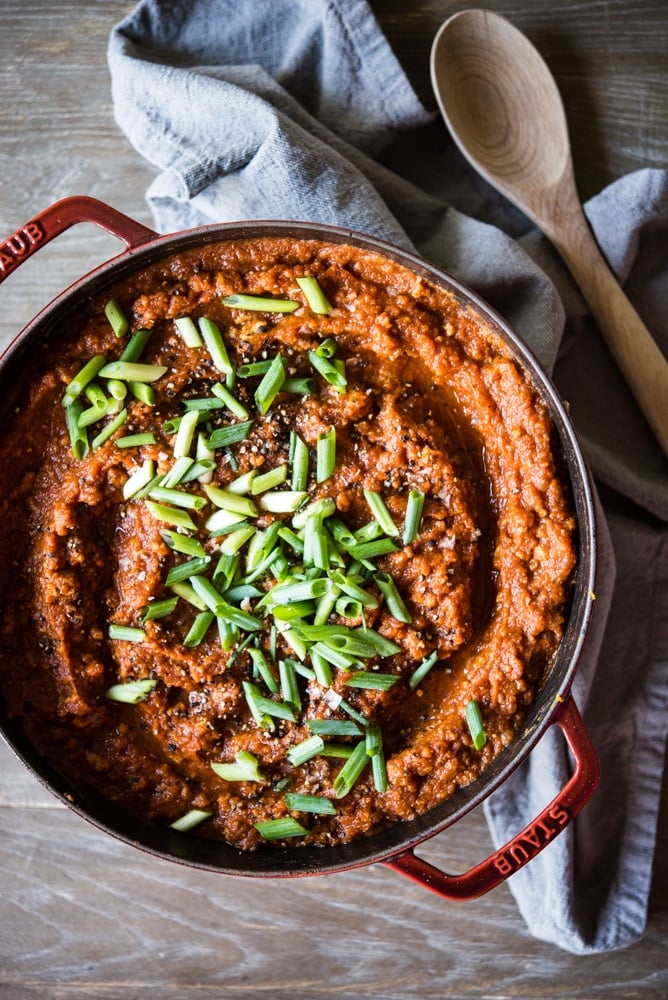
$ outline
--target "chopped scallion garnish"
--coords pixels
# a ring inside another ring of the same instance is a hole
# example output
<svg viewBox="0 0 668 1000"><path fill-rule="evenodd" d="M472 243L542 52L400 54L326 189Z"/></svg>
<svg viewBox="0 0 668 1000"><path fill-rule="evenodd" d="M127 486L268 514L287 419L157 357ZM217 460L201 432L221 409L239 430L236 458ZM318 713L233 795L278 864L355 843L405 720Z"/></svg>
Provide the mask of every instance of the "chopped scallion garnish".
<svg viewBox="0 0 668 1000"><path fill-rule="evenodd" d="M298 821L291 817L283 817L254 823L255 827L265 840L278 840L307 835L308 831Z"/></svg>
<svg viewBox="0 0 668 1000"><path fill-rule="evenodd" d="M166 366L153 364L145 364L137 362L126 362L118 360L108 363L101 368L98 373L100 377L107 379L115 379L143 383L151 383L161 378L168 370Z"/></svg>
<svg viewBox="0 0 668 1000"><path fill-rule="evenodd" d="M258 386L255 392L254 397L257 408L262 415L266 414L275 398L280 391L286 377L286 372L284 363L280 354L277 354Z"/></svg>
<svg viewBox="0 0 668 1000"><path fill-rule="evenodd" d="M428 657L424 659L409 678L409 686L411 690L415 690L426 676L438 660L438 651L434 650Z"/></svg>
<svg viewBox="0 0 668 1000"><path fill-rule="evenodd" d="M146 699L150 693L157 685L157 680L153 679L141 679L143 680L130 681L113 685L105 691L105 697L109 700L129 704L136 704Z"/></svg>
<svg viewBox="0 0 668 1000"><path fill-rule="evenodd" d="M332 815L336 815L336 809L331 800L324 796L309 795L294 793L286 793L284 797L285 804L290 810L315 814Z"/></svg>
<svg viewBox="0 0 668 1000"><path fill-rule="evenodd" d="M333 784L334 793L337 798L343 798L351 791L357 781L361 776L369 761L369 757L367 753L365 740L361 740L354 748L352 753L339 772L336 777Z"/></svg>
<svg viewBox="0 0 668 1000"><path fill-rule="evenodd" d="M378 672L356 671L346 678L345 684L348 686L362 689L388 691L399 680L398 676Z"/></svg>
<svg viewBox="0 0 668 1000"><path fill-rule="evenodd" d="M174 322L182 338L185 345L190 348L198 348L202 346L202 338L192 318L188 317L179 317Z"/></svg>
<svg viewBox="0 0 668 1000"><path fill-rule="evenodd" d="M332 308L316 278L312 276L307 276L303 277L298 277L296 280L306 299L309 308L315 313L321 315L327 315L331 312Z"/></svg>
<svg viewBox="0 0 668 1000"><path fill-rule="evenodd" d="M330 478L334 471L336 460L336 427L331 427L328 431L318 436L316 446L316 482L319 483L323 482Z"/></svg>
<svg viewBox="0 0 668 1000"><path fill-rule="evenodd" d="M221 300L226 307L252 311L286 313L292 313L299 307L300 303L298 301L247 294L233 294Z"/></svg>
<svg viewBox="0 0 668 1000"><path fill-rule="evenodd" d="M116 624L110 624L108 630L109 639L133 642L143 642L146 636L144 630L141 628Z"/></svg>
<svg viewBox="0 0 668 1000"><path fill-rule="evenodd" d="M207 317L200 317L198 321L199 329L201 333L204 343L217 370L226 374L233 370L229 357L221 332L216 323Z"/></svg>
<svg viewBox="0 0 668 1000"><path fill-rule="evenodd" d="M210 817L212 813L208 811L199 809L192 809L171 824L170 827L175 830L181 832L186 832L197 826Z"/></svg>
<svg viewBox="0 0 668 1000"><path fill-rule="evenodd" d="M119 338L125 336L129 329L129 323L116 299L111 299L106 303L104 311L106 317L110 324L115 335Z"/></svg>
<svg viewBox="0 0 668 1000"><path fill-rule="evenodd" d="M475 750L481 750L484 746L487 740L487 736L479 706L476 700L471 699L467 704L465 711L466 719Z"/></svg>

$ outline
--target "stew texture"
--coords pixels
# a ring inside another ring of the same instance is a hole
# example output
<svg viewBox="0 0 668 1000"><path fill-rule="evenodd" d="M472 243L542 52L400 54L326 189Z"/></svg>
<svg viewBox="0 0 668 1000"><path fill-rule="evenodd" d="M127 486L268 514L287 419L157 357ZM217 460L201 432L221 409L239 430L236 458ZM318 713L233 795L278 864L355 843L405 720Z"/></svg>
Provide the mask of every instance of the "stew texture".
<svg viewBox="0 0 668 1000"><path fill-rule="evenodd" d="M475 778L514 737L547 673L561 638L574 572L574 521L553 449L552 423L535 389L494 331L450 294L381 255L354 247L280 237L210 245L153 264L87 306L34 358L0 442L2 600L0 678L10 713L20 718L34 744L70 779L94 786L132 813L249 849L271 842L341 844L427 811Z"/></svg>

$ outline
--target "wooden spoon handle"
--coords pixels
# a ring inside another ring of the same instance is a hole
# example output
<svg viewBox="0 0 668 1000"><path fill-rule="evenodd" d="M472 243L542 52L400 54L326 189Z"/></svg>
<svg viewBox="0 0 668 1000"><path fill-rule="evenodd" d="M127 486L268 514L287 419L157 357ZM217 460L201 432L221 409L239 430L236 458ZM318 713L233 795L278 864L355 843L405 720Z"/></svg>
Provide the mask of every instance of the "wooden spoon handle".
<svg viewBox="0 0 668 1000"><path fill-rule="evenodd" d="M617 363L664 453L668 458L668 362L623 291L597 246L579 203L571 203L566 219L562 216L558 230L549 232L549 237L569 267Z"/></svg>

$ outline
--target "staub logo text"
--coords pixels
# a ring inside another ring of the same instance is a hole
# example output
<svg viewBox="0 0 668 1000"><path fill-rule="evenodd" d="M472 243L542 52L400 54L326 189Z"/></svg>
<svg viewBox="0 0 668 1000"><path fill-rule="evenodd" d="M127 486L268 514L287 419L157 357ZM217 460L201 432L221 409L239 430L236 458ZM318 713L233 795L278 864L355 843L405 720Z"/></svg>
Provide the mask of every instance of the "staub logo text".
<svg viewBox="0 0 668 1000"><path fill-rule="evenodd" d="M32 252L34 248L44 240L45 234L41 225L35 221L31 221L11 236L5 242L0 245L0 274L7 274Z"/></svg>
<svg viewBox="0 0 668 1000"><path fill-rule="evenodd" d="M508 844L500 857L495 858L494 863L499 872L505 876L515 871L535 855L560 832L570 819L570 814L564 807L553 806L538 821Z"/></svg>

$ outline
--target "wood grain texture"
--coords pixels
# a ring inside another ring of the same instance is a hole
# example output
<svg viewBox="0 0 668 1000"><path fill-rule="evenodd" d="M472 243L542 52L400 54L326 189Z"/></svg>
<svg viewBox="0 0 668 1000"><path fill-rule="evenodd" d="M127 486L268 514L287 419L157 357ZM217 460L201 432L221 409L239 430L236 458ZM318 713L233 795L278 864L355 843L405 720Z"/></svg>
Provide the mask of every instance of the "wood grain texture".
<svg viewBox="0 0 668 1000"><path fill-rule="evenodd" d="M165 1000L200 998L375 998L381 1000L452 998L662 998L668 994L665 942L668 935L668 814L665 796L647 934L640 943L620 953L580 959L532 939L506 886L471 904L448 904L381 866L321 878L264 882L218 877L162 861L107 837L60 805L0 743L0 999L5 1000L133 1000L150 994ZM23 0L0 3L0 234L7 236L55 199L76 193L97 196L150 226L144 195L154 172L131 148L113 121L105 52L109 29L134 6L132 0ZM485 5L512 18L544 51L563 91L585 195L633 167L667 162L668 109L665 72L666 6L663 0L584 0L558 5L552 0L490 1ZM1 288L0 343L5 344L59 289L122 248L117 241L89 226L78 226L27 263ZM372 5L422 98L433 107L428 84L428 52L434 32L448 14L466 5L445 0L372 0ZM491 844L479 810L426 846L424 856L449 870L462 870L482 858Z"/></svg>

